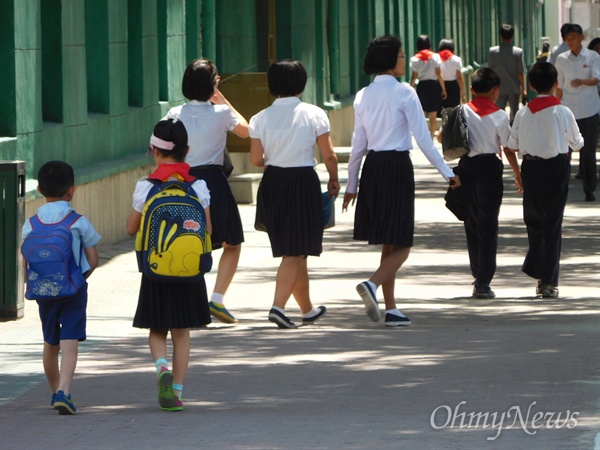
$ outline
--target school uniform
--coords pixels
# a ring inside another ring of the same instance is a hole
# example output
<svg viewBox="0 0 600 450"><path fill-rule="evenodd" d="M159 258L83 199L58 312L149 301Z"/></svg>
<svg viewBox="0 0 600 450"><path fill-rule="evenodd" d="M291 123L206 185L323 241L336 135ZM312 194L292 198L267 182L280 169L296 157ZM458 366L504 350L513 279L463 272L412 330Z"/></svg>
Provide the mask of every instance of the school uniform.
<svg viewBox="0 0 600 450"><path fill-rule="evenodd" d="M177 119L182 121L188 134L188 142L190 149L185 161L191 166L190 175L205 181L211 194L211 217L213 229L212 242L214 250L221 248L223 242L233 245L241 244L244 240L243 229L238 207L226 177L222 169L227 136L228 131L232 131L240 122L229 106L225 105L215 105L208 101L204 102L192 100L185 104L172 108L164 119Z"/></svg>
<svg viewBox="0 0 600 450"><path fill-rule="evenodd" d="M156 281L142 274L138 303L133 322L133 326L137 328L161 329L184 328L195 328L211 323L206 286L204 278L194 282L168 282ZM188 165L183 163L161 164L149 178L165 180L180 180L191 181L195 180ZM155 185L145 178L137 182L133 195L133 210L142 213L149 191ZM211 220L212 215L211 195L204 180L197 179L193 182L192 186L203 208L211 207ZM163 171L166 167L172 168L171 173Z"/></svg>
<svg viewBox="0 0 600 450"><path fill-rule="evenodd" d="M563 90L561 101L563 105L569 108L573 113L585 142L580 152L579 167L584 193L591 196L596 189L598 180L597 176L596 147L598 136L598 122L600 107L600 98L597 94L597 86L585 86L573 87L570 82L574 79L581 79L596 78L600 81L600 55L596 52L583 47L577 57L570 51L564 52L557 57L556 66L558 73L558 88Z"/></svg>
<svg viewBox="0 0 600 450"><path fill-rule="evenodd" d="M323 227L323 212L320 180L314 168L317 163L314 157L314 146L318 137L330 131L330 124L326 113L319 107L303 102L297 97L276 98L272 105L252 117L249 124L250 138L259 139L264 149L265 169L257 194L256 224L264 227L269 236L273 257L288 256L319 256L322 251Z"/></svg>
<svg viewBox="0 0 600 450"><path fill-rule="evenodd" d="M517 113L508 143L509 148L518 149L522 156L521 174L523 187L523 213L528 236L529 246L522 268L524 273L554 287L558 286L560 254L561 249L562 221L567 198L570 172L570 159L568 155L568 146L576 150L581 148L584 142L579 130L573 113L553 96L539 96Z"/></svg>
<svg viewBox="0 0 600 450"><path fill-rule="evenodd" d="M60 340L71 339L82 341L86 338L87 280L75 296L59 299L37 300L43 332L44 341L52 345L58 345ZM80 266L84 274L91 269L83 249L93 247L98 243L101 237L86 217L82 215L70 228L73 237L72 246L76 264ZM60 222L74 210L68 201L57 201L44 204L37 211L37 215L40 221L47 224ZM22 239L24 240L32 231L31 223L27 219L22 228Z"/></svg>
<svg viewBox="0 0 600 450"><path fill-rule="evenodd" d="M448 50L444 50L438 53L441 60L441 64L440 66L442 78L444 79L447 96L446 99L442 99L442 107L445 108L458 106L461 101L461 97L460 86L457 80L457 70L459 73L462 69L462 59Z"/></svg>
<svg viewBox="0 0 600 450"><path fill-rule="evenodd" d="M417 73L418 82L416 87L416 91L421 103L423 111L428 112L436 112L441 110L442 104L442 91L437 77L436 70L441 67L441 60L438 54L428 50L422 50L410 59L411 70Z"/></svg>
<svg viewBox="0 0 600 450"><path fill-rule="evenodd" d="M488 99L477 97L470 102L464 105L463 112L469 131L470 149L469 153L460 159L457 171L461 179L461 187L456 190L457 195L461 195L466 206L466 213L464 224L471 272L475 280L475 286L489 285L495 273L498 235L498 218L503 196L503 164L498 154L502 145L506 147L510 133L508 116Z"/></svg>
<svg viewBox="0 0 600 450"><path fill-rule="evenodd" d="M348 165L348 181L346 192L354 194L358 192L354 228L354 240L366 240L370 244L385 244L409 247L413 245L415 184L413 168L409 153L412 148L412 136L414 136L419 146L429 161L447 180L454 175L433 144L419 99L414 89L405 83L399 83L392 75L377 75L371 84L358 92L354 100L355 122L351 153ZM359 189L359 172L362 160L367 155L362 170Z"/></svg>

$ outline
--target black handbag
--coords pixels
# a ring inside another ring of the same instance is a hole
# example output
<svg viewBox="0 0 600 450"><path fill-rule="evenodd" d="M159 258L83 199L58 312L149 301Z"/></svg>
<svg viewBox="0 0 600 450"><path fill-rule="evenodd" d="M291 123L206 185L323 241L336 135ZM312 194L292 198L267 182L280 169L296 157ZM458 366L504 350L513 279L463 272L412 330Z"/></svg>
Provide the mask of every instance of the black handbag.
<svg viewBox="0 0 600 450"><path fill-rule="evenodd" d="M463 105L442 109L442 150L443 156L446 161L450 161L459 158L468 154L470 150L469 145L469 132L463 112Z"/></svg>
<svg viewBox="0 0 600 450"><path fill-rule="evenodd" d="M234 169L234 168L229 152L227 148L225 148L224 151L224 160L222 166L222 170L224 174L225 174L227 178L230 176Z"/></svg>

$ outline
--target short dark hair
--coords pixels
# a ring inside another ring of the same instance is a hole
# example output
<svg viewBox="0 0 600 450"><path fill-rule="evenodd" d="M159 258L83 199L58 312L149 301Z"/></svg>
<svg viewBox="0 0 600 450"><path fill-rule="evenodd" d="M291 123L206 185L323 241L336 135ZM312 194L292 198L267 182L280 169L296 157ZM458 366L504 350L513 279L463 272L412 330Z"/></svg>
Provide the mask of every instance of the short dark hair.
<svg viewBox="0 0 600 450"><path fill-rule="evenodd" d="M573 32L578 34L581 35L583 34L583 30L581 26L579 24L569 23L565 25L565 37L567 36L566 35Z"/></svg>
<svg viewBox="0 0 600 450"><path fill-rule="evenodd" d="M508 24L502 24L499 30L500 36L505 40L512 40L514 36L514 29L512 25Z"/></svg>
<svg viewBox="0 0 600 450"><path fill-rule="evenodd" d="M600 37L597 37L592 40L591 39L590 43L589 43L587 48L591 50L593 50L596 45L600 44Z"/></svg>
<svg viewBox="0 0 600 450"><path fill-rule="evenodd" d="M562 37L564 41L564 39L566 36L566 30L570 24L571 23L565 23L561 26L560 31L561 37Z"/></svg>
<svg viewBox="0 0 600 450"><path fill-rule="evenodd" d="M444 50L448 50L454 53L455 49L455 45L453 40L451 39L443 39L439 42L438 51L439 52Z"/></svg>
<svg viewBox="0 0 600 450"><path fill-rule="evenodd" d="M282 60L271 65L268 70L267 74L269 90L274 97L290 97L299 95L304 91L307 81L307 73L301 62L294 60Z"/></svg>
<svg viewBox="0 0 600 450"><path fill-rule="evenodd" d="M37 174L39 191L44 197L51 198L62 198L74 184L74 180L75 180L73 168L65 162L55 160L44 163Z"/></svg>
<svg viewBox="0 0 600 450"><path fill-rule="evenodd" d="M172 150L164 149L154 146L163 157L172 157L179 162L183 162L186 156L188 147L188 136L187 131L183 123L179 120L170 119L166 119L158 122L155 126L153 132L154 136L165 141L174 143L176 145Z"/></svg>
<svg viewBox="0 0 600 450"><path fill-rule="evenodd" d="M417 50L421 50L430 49L431 47L431 43L430 39L428 35L420 35L417 39L416 43L417 49Z"/></svg>
<svg viewBox="0 0 600 450"><path fill-rule="evenodd" d="M486 67L484 68L480 68L475 71L472 77L471 87L475 93L479 94L483 94L488 92L493 88L501 85L501 80L499 75L491 68Z"/></svg>
<svg viewBox="0 0 600 450"><path fill-rule="evenodd" d="M372 75L382 73L395 68L398 62L398 56L402 46L401 40L391 35L385 35L374 38L369 43L365 55L363 63L363 70L366 75Z"/></svg>
<svg viewBox="0 0 600 450"><path fill-rule="evenodd" d="M196 59L188 65L184 73L182 83L182 92L185 98L189 100L203 101L207 101L213 96L216 83L217 83L218 72L214 63L209 60L203 59Z"/></svg>
<svg viewBox="0 0 600 450"><path fill-rule="evenodd" d="M558 78L557 70L553 64L546 62L535 62L530 68L527 74L528 81L536 92L543 92L541 93L549 92Z"/></svg>

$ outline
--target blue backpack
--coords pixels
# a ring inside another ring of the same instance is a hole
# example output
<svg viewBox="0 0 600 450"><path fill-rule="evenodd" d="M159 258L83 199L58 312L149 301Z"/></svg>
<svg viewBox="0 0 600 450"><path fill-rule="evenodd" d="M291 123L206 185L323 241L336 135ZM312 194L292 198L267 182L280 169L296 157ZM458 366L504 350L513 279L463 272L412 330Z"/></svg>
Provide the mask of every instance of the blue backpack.
<svg viewBox="0 0 600 450"><path fill-rule="evenodd" d="M206 231L206 214L191 183L178 181L162 181L151 179L147 180L155 185L149 191L142 213L140 227L136 236L135 247L139 271L153 280L167 282L198 282L212 267L212 247L210 235Z"/></svg>
<svg viewBox="0 0 600 450"><path fill-rule="evenodd" d="M25 238L21 247L21 251L27 265L26 274L26 298L32 300L60 299L76 295L85 282L81 267L77 264L73 252L73 235L70 227L82 216L72 210L61 222L46 224L40 221L37 215L31 217L30 222L32 229L31 233Z"/></svg>

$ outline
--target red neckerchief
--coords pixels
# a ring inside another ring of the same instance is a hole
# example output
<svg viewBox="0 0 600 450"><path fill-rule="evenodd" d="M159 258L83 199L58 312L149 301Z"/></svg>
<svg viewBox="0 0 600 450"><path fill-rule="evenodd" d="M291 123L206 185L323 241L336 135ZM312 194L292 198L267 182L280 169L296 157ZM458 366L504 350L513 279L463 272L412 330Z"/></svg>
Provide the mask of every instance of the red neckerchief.
<svg viewBox="0 0 600 450"><path fill-rule="evenodd" d="M477 114L481 117L488 115L500 110L492 101L486 98L480 97L474 97L471 102L467 105Z"/></svg>
<svg viewBox="0 0 600 450"><path fill-rule="evenodd" d="M415 56L416 58L426 62L433 57L434 53L434 52L429 49L425 49L416 53Z"/></svg>
<svg viewBox="0 0 600 450"><path fill-rule="evenodd" d="M167 163L165 164L160 164L154 172L147 177L150 179L156 179L162 181L166 180L173 176L175 176L180 180L188 182L195 180L195 178L189 174L190 166L186 163Z"/></svg>
<svg viewBox="0 0 600 450"><path fill-rule="evenodd" d="M560 100L559 100L554 96L540 96L542 97L537 97L529 102L527 106L530 110L532 114L534 114L547 108L561 104Z"/></svg>
<svg viewBox="0 0 600 450"><path fill-rule="evenodd" d="M438 53L442 61L444 62L449 59L453 57L451 56L454 56L453 52L449 50L443 50L439 52Z"/></svg>

